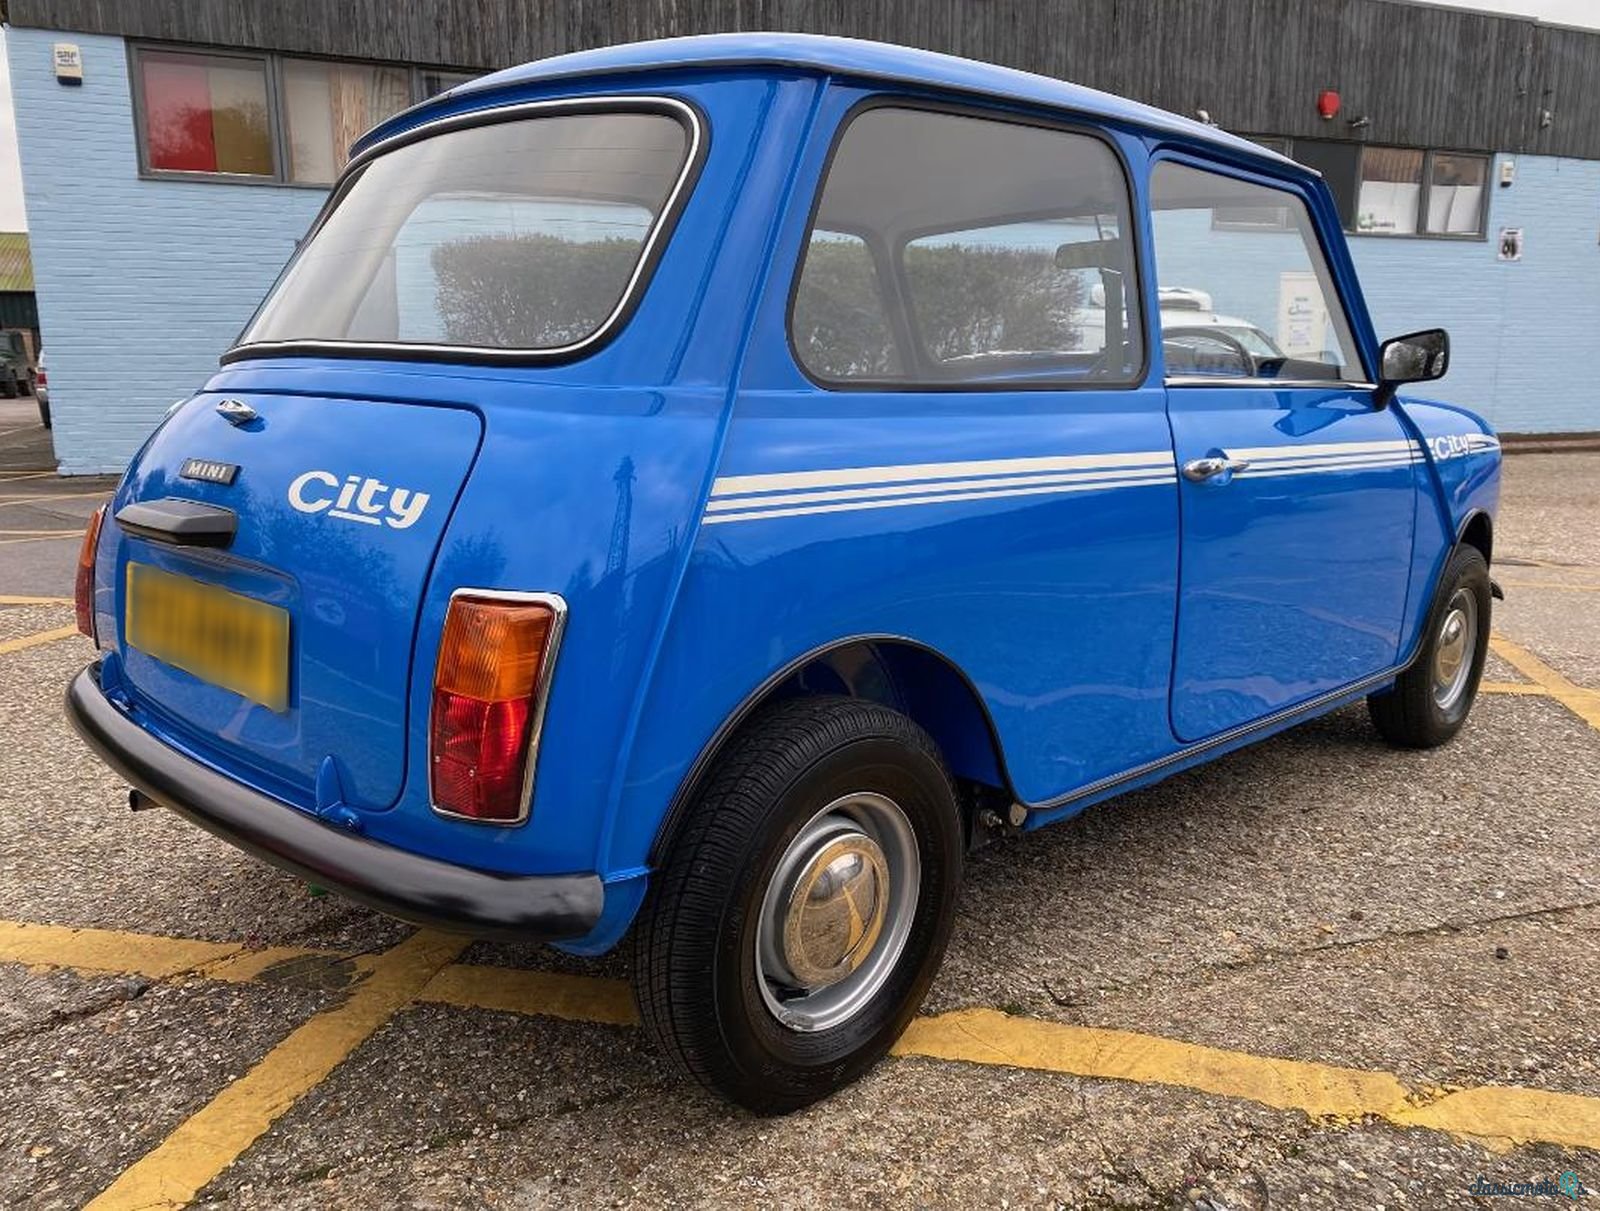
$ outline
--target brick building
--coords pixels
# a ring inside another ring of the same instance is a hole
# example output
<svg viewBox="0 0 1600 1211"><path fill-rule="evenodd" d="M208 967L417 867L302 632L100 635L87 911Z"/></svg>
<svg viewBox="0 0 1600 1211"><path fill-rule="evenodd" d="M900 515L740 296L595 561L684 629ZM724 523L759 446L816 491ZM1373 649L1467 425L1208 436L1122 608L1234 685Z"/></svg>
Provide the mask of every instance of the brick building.
<svg viewBox="0 0 1600 1211"><path fill-rule="evenodd" d="M1600 402L1581 372L1600 329L1600 34L1398 0L1188 0L1038 0L1007 7L942 0L863 0L846 8L805 0L779 7L757 0L675 0L651 6L555 4L516 0L414 5L382 0L209 0L203 5L134 0L3 0L43 339L50 352L57 457L66 473L119 471L172 400L199 387L242 326L315 215L354 135L388 114L482 70L595 44L720 29L775 27L893 40L1058 75L1196 115L1273 144L1322 171L1339 199L1375 322L1384 335L1443 324L1455 337L1454 369L1433 393L1480 409L1504 432L1600 430Z"/></svg>

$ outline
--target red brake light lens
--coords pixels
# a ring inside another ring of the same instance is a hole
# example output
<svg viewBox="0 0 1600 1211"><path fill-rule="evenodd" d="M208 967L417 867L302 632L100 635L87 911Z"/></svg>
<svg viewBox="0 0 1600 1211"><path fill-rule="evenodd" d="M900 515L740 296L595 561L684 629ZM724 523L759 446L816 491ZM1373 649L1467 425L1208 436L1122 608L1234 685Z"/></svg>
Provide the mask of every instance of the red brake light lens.
<svg viewBox="0 0 1600 1211"><path fill-rule="evenodd" d="M95 565L99 539L106 509L104 505L90 517L86 527L79 554L76 572L74 600L77 628L84 635L96 641L94 614Z"/></svg>
<svg viewBox="0 0 1600 1211"><path fill-rule="evenodd" d="M560 621L557 607L546 603L463 596L451 600L436 665L430 724L430 786L434 807L440 811L487 822L516 823L524 817L532 735Z"/></svg>

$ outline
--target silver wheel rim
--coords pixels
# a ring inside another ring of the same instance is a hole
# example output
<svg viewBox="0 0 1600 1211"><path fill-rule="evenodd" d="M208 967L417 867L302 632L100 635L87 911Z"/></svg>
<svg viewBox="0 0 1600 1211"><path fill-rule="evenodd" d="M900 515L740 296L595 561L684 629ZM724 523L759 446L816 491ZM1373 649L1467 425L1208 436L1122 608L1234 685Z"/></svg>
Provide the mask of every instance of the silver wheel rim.
<svg viewBox="0 0 1600 1211"><path fill-rule="evenodd" d="M857 791L832 801L802 826L777 863L763 897L755 940L756 977L764 1003L777 1021L796 1032L816 1032L836 1026L860 1012L881 989L897 965L908 938L920 894L920 862L915 833L904 811L886 795Z"/></svg>
<svg viewBox="0 0 1600 1211"><path fill-rule="evenodd" d="M1454 707L1464 694L1471 674L1476 652L1478 626L1476 597L1468 590L1460 587L1452 597L1436 637L1433 667L1433 694L1436 706L1447 711Z"/></svg>

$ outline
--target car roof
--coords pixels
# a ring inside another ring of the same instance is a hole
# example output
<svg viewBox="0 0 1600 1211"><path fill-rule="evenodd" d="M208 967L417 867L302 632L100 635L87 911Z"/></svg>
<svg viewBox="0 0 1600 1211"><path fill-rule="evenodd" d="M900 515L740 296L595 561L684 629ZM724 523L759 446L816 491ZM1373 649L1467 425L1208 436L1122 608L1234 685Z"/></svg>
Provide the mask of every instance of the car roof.
<svg viewBox="0 0 1600 1211"><path fill-rule="evenodd" d="M429 118L433 110L514 87L585 77L710 67L770 67L835 74L1072 111L1080 115L1115 120L1174 135L1315 175L1313 171L1253 142L1192 119L1108 93L1042 75L945 54L874 41L822 35L768 32L699 35L628 43L555 56L492 73L463 84L378 126L357 142L356 152Z"/></svg>

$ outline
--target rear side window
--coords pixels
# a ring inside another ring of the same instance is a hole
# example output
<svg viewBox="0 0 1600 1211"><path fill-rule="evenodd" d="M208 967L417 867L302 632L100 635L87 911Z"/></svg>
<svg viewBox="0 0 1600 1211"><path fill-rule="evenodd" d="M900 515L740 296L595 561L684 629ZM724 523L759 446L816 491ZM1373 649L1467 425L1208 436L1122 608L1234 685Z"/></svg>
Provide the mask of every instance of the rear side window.
<svg viewBox="0 0 1600 1211"><path fill-rule="evenodd" d="M694 133L688 119L675 114L618 110L545 115L444 131L380 154L357 171L246 330L240 344L307 341L440 346L499 351L555 352L582 344L599 335L625 309L688 170Z"/></svg>
<svg viewBox="0 0 1600 1211"><path fill-rule="evenodd" d="M792 345L801 364L814 378L851 385L890 384L1030 386L1129 383L1143 366L1141 344L1125 175L1112 149L1098 138L1063 130L941 111L877 105L852 119L835 149L797 281L790 323Z"/></svg>

